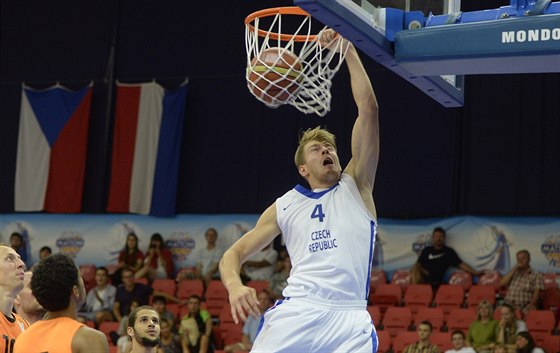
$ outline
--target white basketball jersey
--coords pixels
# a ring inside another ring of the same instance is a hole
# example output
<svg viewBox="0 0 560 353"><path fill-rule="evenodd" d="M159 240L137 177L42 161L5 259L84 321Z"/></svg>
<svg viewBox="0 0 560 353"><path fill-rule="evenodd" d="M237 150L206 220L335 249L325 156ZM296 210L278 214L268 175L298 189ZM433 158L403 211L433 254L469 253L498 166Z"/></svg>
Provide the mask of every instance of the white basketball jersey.
<svg viewBox="0 0 560 353"><path fill-rule="evenodd" d="M288 285L283 292L284 297L304 297L311 296L332 300L366 300L368 296L371 264L372 260L376 223L364 203L354 180L348 174L342 174L341 179L336 185L327 190L316 193L298 185L276 201L277 221L285 241L292 265Z"/></svg>

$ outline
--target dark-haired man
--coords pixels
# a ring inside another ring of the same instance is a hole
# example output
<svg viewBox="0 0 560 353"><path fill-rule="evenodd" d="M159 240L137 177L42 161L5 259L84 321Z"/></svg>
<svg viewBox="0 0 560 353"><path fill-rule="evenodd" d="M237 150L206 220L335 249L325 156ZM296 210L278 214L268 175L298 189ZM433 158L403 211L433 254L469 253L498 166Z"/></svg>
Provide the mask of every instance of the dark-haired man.
<svg viewBox="0 0 560 353"><path fill-rule="evenodd" d="M31 284L32 291L37 300L47 311L45 319L37 322L18 337L13 353L35 353L46 352L69 353L107 353L109 349L107 340L104 334L81 323L76 320L78 311L85 301L85 287L79 271L72 259L65 254L56 254L50 256L39 263L33 273Z"/></svg>
<svg viewBox="0 0 560 353"><path fill-rule="evenodd" d="M424 248L411 270L411 283L426 283L431 285L436 288L443 283L446 272L450 267L457 267L475 276L482 274L461 260L454 249L445 244L446 234L445 230L440 227L436 227L432 232L432 245Z"/></svg>
<svg viewBox="0 0 560 353"><path fill-rule="evenodd" d="M132 343L132 348L130 353L155 353L160 342L160 319L159 315L153 307L149 306L140 306L131 312L128 318L127 334L131 337Z"/></svg>

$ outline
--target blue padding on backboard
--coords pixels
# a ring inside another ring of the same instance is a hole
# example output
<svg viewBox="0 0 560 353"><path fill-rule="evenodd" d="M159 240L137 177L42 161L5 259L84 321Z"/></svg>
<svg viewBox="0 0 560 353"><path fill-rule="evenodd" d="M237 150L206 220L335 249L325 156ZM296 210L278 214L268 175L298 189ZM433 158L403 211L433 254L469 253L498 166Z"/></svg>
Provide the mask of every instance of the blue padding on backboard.
<svg viewBox="0 0 560 353"><path fill-rule="evenodd" d="M545 15L510 18L482 22L466 23L423 28L416 30L404 30L395 35L395 57L398 64L413 73L419 75L468 74L531 73L560 72L560 14Z"/></svg>
<svg viewBox="0 0 560 353"><path fill-rule="evenodd" d="M463 105L463 91L454 87L438 76L420 76L411 73L403 67L398 65L394 57L393 44L381 33L382 29L376 28L372 21L364 21L364 16L360 15L360 9L353 11L334 0L295 0L294 4L302 8L317 20L332 28L349 40L358 48L370 57L403 78L446 107L459 107ZM351 5L359 6L347 1ZM396 12L391 15L398 16Z"/></svg>

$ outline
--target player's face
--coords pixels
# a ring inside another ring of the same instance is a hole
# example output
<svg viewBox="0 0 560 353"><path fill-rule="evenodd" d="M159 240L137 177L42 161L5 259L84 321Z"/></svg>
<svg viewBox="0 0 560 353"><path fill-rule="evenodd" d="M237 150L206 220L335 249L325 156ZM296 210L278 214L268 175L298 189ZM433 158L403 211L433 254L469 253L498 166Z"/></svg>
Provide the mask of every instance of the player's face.
<svg viewBox="0 0 560 353"><path fill-rule="evenodd" d="M455 350L459 350L464 347L464 338L459 334L454 334L452 337L452 343L453 347Z"/></svg>
<svg viewBox="0 0 560 353"><path fill-rule="evenodd" d="M313 178L319 180L324 180L330 183L337 181L340 175L341 168L337 152L334 146L326 142L311 141L306 144L304 148L305 164L300 167L300 174L305 177Z"/></svg>
<svg viewBox="0 0 560 353"><path fill-rule="evenodd" d="M17 296L17 297L21 303L21 307L24 312L30 314L34 315L44 313L45 309L40 305L35 297L32 293L31 286L31 280L33 273L29 271L26 271L24 279L24 286Z"/></svg>
<svg viewBox="0 0 560 353"><path fill-rule="evenodd" d="M141 346L148 347L154 347L158 345L160 341L160 323L159 316L155 310L147 309L142 310L138 311L135 323L133 329L133 337Z"/></svg>
<svg viewBox="0 0 560 353"><path fill-rule="evenodd" d="M0 287L2 287L9 292L13 292L14 296L24 287L24 277L25 265L20 256L12 248L5 246L0 246Z"/></svg>

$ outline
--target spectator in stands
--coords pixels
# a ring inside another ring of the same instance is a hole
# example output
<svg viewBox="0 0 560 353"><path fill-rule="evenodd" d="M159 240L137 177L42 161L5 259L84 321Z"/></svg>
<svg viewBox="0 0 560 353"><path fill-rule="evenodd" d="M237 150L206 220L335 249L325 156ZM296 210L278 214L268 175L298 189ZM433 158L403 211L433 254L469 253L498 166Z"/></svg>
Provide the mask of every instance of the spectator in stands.
<svg viewBox="0 0 560 353"><path fill-rule="evenodd" d="M156 279L174 278L174 273L175 271L172 253L165 247L165 243L160 233L155 233L151 236L149 249L147 251L143 266L139 271L135 273L135 278L139 278L146 277L151 282Z"/></svg>
<svg viewBox="0 0 560 353"><path fill-rule="evenodd" d="M257 317L250 315L244 323L243 328L243 334L241 342L233 343L225 346L223 350L227 353L233 353L237 351L250 351L253 343L255 339L258 332L259 325L263 314L272 306L273 302L273 298L269 292L265 290L258 293L258 304L260 315Z"/></svg>
<svg viewBox="0 0 560 353"><path fill-rule="evenodd" d="M183 351L191 353L210 353L214 352L212 333L212 318L208 311L200 309L201 297L194 295L188 298L187 306L188 308L188 313L182 318L179 329L179 334L182 338Z"/></svg>
<svg viewBox="0 0 560 353"><path fill-rule="evenodd" d="M174 326L173 322L175 322L165 318L162 318L160 324L161 332L159 348L165 353L183 353L182 345L180 336L172 332Z"/></svg>
<svg viewBox="0 0 560 353"><path fill-rule="evenodd" d="M95 276L96 286L89 291L86 298L86 302L83 311L79 312L78 316L95 323L98 328L103 321L114 321L113 308L117 291L116 287L110 284L109 281L108 270L104 267L97 267Z"/></svg>
<svg viewBox="0 0 560 353"><path fill-rule="evenodd" d="M465 345L465 334L460 330L456 330L452 332L451 337L452 345L452 349L446 351L445 353L476 353L476 351L471 347ZM508 352L504 352L502 353L506 353Z"/></svg>
<svg viewBox="0 0 560 353"><path fill-rule="evenodd" d="M531 335L528 331L522 331L517 334L516 347L516 353L544 353L543 349L537 347Z"/></svg>
<svg viewBox="0 0 560 353"><path fill-rule="evenodd" d="M402 353L439 353L438 347L430 342L430 338L432 330L432 324L428 321L423 321L417 326L417 331L419 339L416 343L406 346Z"/></svg>
<svg viewBox="0 0 560 353"><path fill-rule="evenodd" d="M13 249L20 255L21 259L26 265L29 269L30 266L29 261L29 256L27 252L26 244L24 240L22 235L18 232L13 232L10 237L10 244Z"/></svg>
<svg viewBox="0 0 560 353"><path fill-rule="evenodd" d="M16 313L26 320L31 324L42 319L46 313L46 310L40 305L35 297L32 292L31 287L31 280L33 273L30 271L26 271L24 274L24 286L22 290L17 294L13 302L14 309L16 310Z"/></svg>
<svg viewBox="0 0 560 353"><path fill-rule="evenodd" d="M122 284L117 289L114 306L113 307L113 314L116 320L120 322L124 315L128 315L130 306L133 300L134 299L138 301L139 305L146 305L149 303L149 299L153 292L151 287L141 283L136 283L134 277L134 273L131 269L125 268L122 271Z"/></svg>
<svg viewBox="0 0 560 353"><path fill-rule="evenodd" d="M112 283L116 286L122 283L121 279L122 275L122 271L125 267L131 269L135 273L141 268L143 264L144 256L143 252L139 250L138 243L138 236L134 233L129 233L125 244L123 250L120 251L118 259L118 266L117 270L113 273L112 278Z"/></svg>
<svg viewBox="0 0 560 353"><path fill-rule="evenodd" d="M289 256L285 256L282 261L282 267L280 271L273 274L269 281L269 291L273 294L275 298L283 298L283 291L286 287L288 283L287 282L291 269L291 262Z"/></svg>
<svg viewBox="0 0 560 353"><path fill-rule="evenodd" d="M454 249L445 245L446 231L440 227L436 227L432 233L432 244L423 249L417 261L411 269L411 283L415 284L422 283L426 283L431 285L436 289L440 284L444 283L444 277L447 270L451 267L457 267L474 276L482 275L482 271L477 271L461 260Z"/></svg>
<svg viewBox="0 0 560 353"><path fill-rule="evenodd" d="M152 301L152 305L156 311L159 315L161 319L166 319L171 322L171 327L173 328L175 324L175 316L172 312L168 311L166 307L167 303L167 299L165 296L161 295L154 295Z"/></svg>
<svg viewBox="0 0 560 353"><path fill-rule="evenodd" d="M497 338L497 342L503 345L507 348L509 352L514 352L516 347L517 333L527 331L526 323L522 320L516 320L515 310L510 304L503 303L500 308L501 313L501 317L498 323L499 328Z"/></svg>
<svg viewBox="0 0 560 353"><path fill-rule="evenodd" d="M246 276L251 280L265 280L269 281L273 274L276 261L278 257L278 253L272 248L271 243L259 252L250 257L243 265L243 270Z"/></svg>
<svg viewBox="0 0 560 353"><path fill-rule="evenodd" d="M467 342L479 353L490 353L497 339L498 326L498 322L494 320L492 316L493 312L492 304L486 300L482 300L479 304L477 310L477 315L475 321L470 326L467 335Z"/></svg>
<svg viewBox="0 0 560 353"><path fill-rule="evenodd" d="M44 259L52 254L52 249L48 246L44 246L40 248L39 253L39 261Z"/></svg>
<svg viewBox="0 0 560 353"><path fill-rule="evenodd" d="M531 268L530 263L530 253L526 250L521 250L516 253L517 263L508 274L503 277L500 282L500 286L504 288L508 288L504 302L511 305L516 309L519 309L526 313L530 310L537 309L538 302L540 297L540 293L544 290L544 282L541 274Z"/></svg>
<svg viewBox="0 0 560 353"><path fill-rule="evenodd" d="M202 279L206 286L213 279L219 279L219 275L218 266L224 251L217 246L217 241L218 233L215 228L210 228L205 231L205 236L207 243L206 247L195 248L193 254L193 258L196 264L196 278Z"/></svg>

